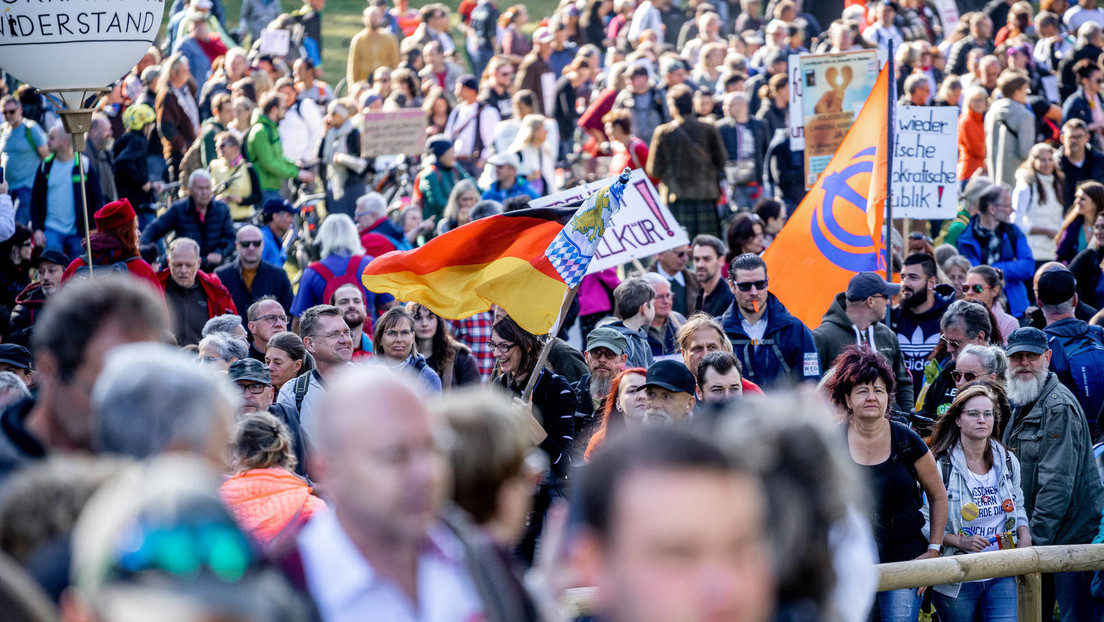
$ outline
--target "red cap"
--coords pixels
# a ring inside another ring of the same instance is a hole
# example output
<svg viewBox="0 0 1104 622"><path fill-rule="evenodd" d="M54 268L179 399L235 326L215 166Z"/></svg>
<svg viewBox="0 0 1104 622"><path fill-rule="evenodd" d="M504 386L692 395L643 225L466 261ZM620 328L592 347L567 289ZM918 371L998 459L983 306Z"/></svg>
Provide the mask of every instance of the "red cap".
<svg viewBox="0 0 1104 622"><path fill-rule="evenodd" d="M129 224L136 218L136 213L132 207L128 199L124 198L117 201L106 204L94 214L97 229L101 230L114 229L120 228Z"/></svg>

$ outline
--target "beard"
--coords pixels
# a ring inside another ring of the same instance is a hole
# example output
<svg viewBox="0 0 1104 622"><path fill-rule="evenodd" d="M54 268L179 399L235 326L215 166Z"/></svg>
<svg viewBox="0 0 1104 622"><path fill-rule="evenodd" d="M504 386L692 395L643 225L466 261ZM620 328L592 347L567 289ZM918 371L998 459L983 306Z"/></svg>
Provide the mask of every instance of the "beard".
<svg viewBox="0 0 1104 622"><path fill-rule="evenodd" d="M927 301L928 294L927 289L908 294L901 302L902 306L910 308L914 308L921 305Z"/></svg>
<svg viewBox="0 0 1104 622"><path fill-rule="evenodd" d="M1007 396L1010 402L1015 406L1022 406L1030 403L1036 400L1041 393L1046 381L1048 370L1045 368L1034 371L1030 379L1021 379L1019 374L1012 373L1007 384Z"/></svg>
<svg viewBox="0 0 1104 622"><path fill-rule="evenodd" d="M362 327L366 319L366 315L358 310L349 310L342 317L351 330L355 330L359 327Z"/></svg>
<svg viewBox="0 0 1104 622"><path fill-rule="evenodd" d="M659 408L649 408L644 413L642 423L650 425L665 425L674 423L674 418L665 411Z"/></svg>
<svg viewBox="0 0 1104 622"><path fill-rule="evenodd" d="M607 397L610 391L611 383L611 378L607 375L592 375L589 388L589 392L592 399L604 401Z"/></svg>

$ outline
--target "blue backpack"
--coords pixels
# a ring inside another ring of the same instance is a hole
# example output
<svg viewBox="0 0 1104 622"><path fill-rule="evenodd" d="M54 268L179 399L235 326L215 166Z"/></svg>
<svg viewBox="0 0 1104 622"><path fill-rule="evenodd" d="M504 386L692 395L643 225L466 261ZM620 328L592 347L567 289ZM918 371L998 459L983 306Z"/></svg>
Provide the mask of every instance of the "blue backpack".
<svg viewBox="0 0 1104 622"><path fill-rule="evenodd" d="M1095 437L1096 423L1104 406L1104 327L1088 325L1088 333L1074 337L1059 336L1048 333L1048 341L1053 352L1050 368L1058 375L1063 384L1073 392L1081 405L1089 424L1090 431Z"/></svg>

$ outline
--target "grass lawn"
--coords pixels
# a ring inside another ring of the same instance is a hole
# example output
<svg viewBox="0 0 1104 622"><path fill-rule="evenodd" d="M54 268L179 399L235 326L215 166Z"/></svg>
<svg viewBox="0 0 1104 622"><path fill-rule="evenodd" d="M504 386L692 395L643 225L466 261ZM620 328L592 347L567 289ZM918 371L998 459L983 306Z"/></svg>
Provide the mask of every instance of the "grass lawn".
<svg viewBox="0 0 1104 622"><path fill-rule="evenodd" d="M361 17L363 9L367 6L365 0L327 0L323 22L323 65L325 72L325 80L333 87L345 76L348 51L352 37L363 28ZM524 3L529 9L534 21L550 15L558 4L557 0L530 0ZM224 0L226 11L228 29L237 28L241 4L241 0ZM282 8L286 13L299 7L298 0L280 0ZM428 4L429 0L411 0L410 5L415 8ZM499 8L503 10L509 5L507 0L498 0ZM445 3L455 11L459 1ZM459 49L463 43L455 37ZM454 13L454 21L458 21L458 16Z"/></svg>

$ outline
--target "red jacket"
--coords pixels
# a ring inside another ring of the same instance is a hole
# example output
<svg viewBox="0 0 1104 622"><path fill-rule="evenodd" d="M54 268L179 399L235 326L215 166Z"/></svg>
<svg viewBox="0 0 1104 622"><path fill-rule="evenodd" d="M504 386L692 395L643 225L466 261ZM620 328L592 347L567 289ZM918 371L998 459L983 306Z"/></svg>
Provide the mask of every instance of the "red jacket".
<svg viewBox="0 0 1104 622"><path fill-rule="evenodd" d="M197 279L207 296L208 304L209 319L226 314L239 314L230 293L221 283L217 276L197 270ZM171 277L170 270L166 269L156 274L162 292L164 292Z"/></svg>

